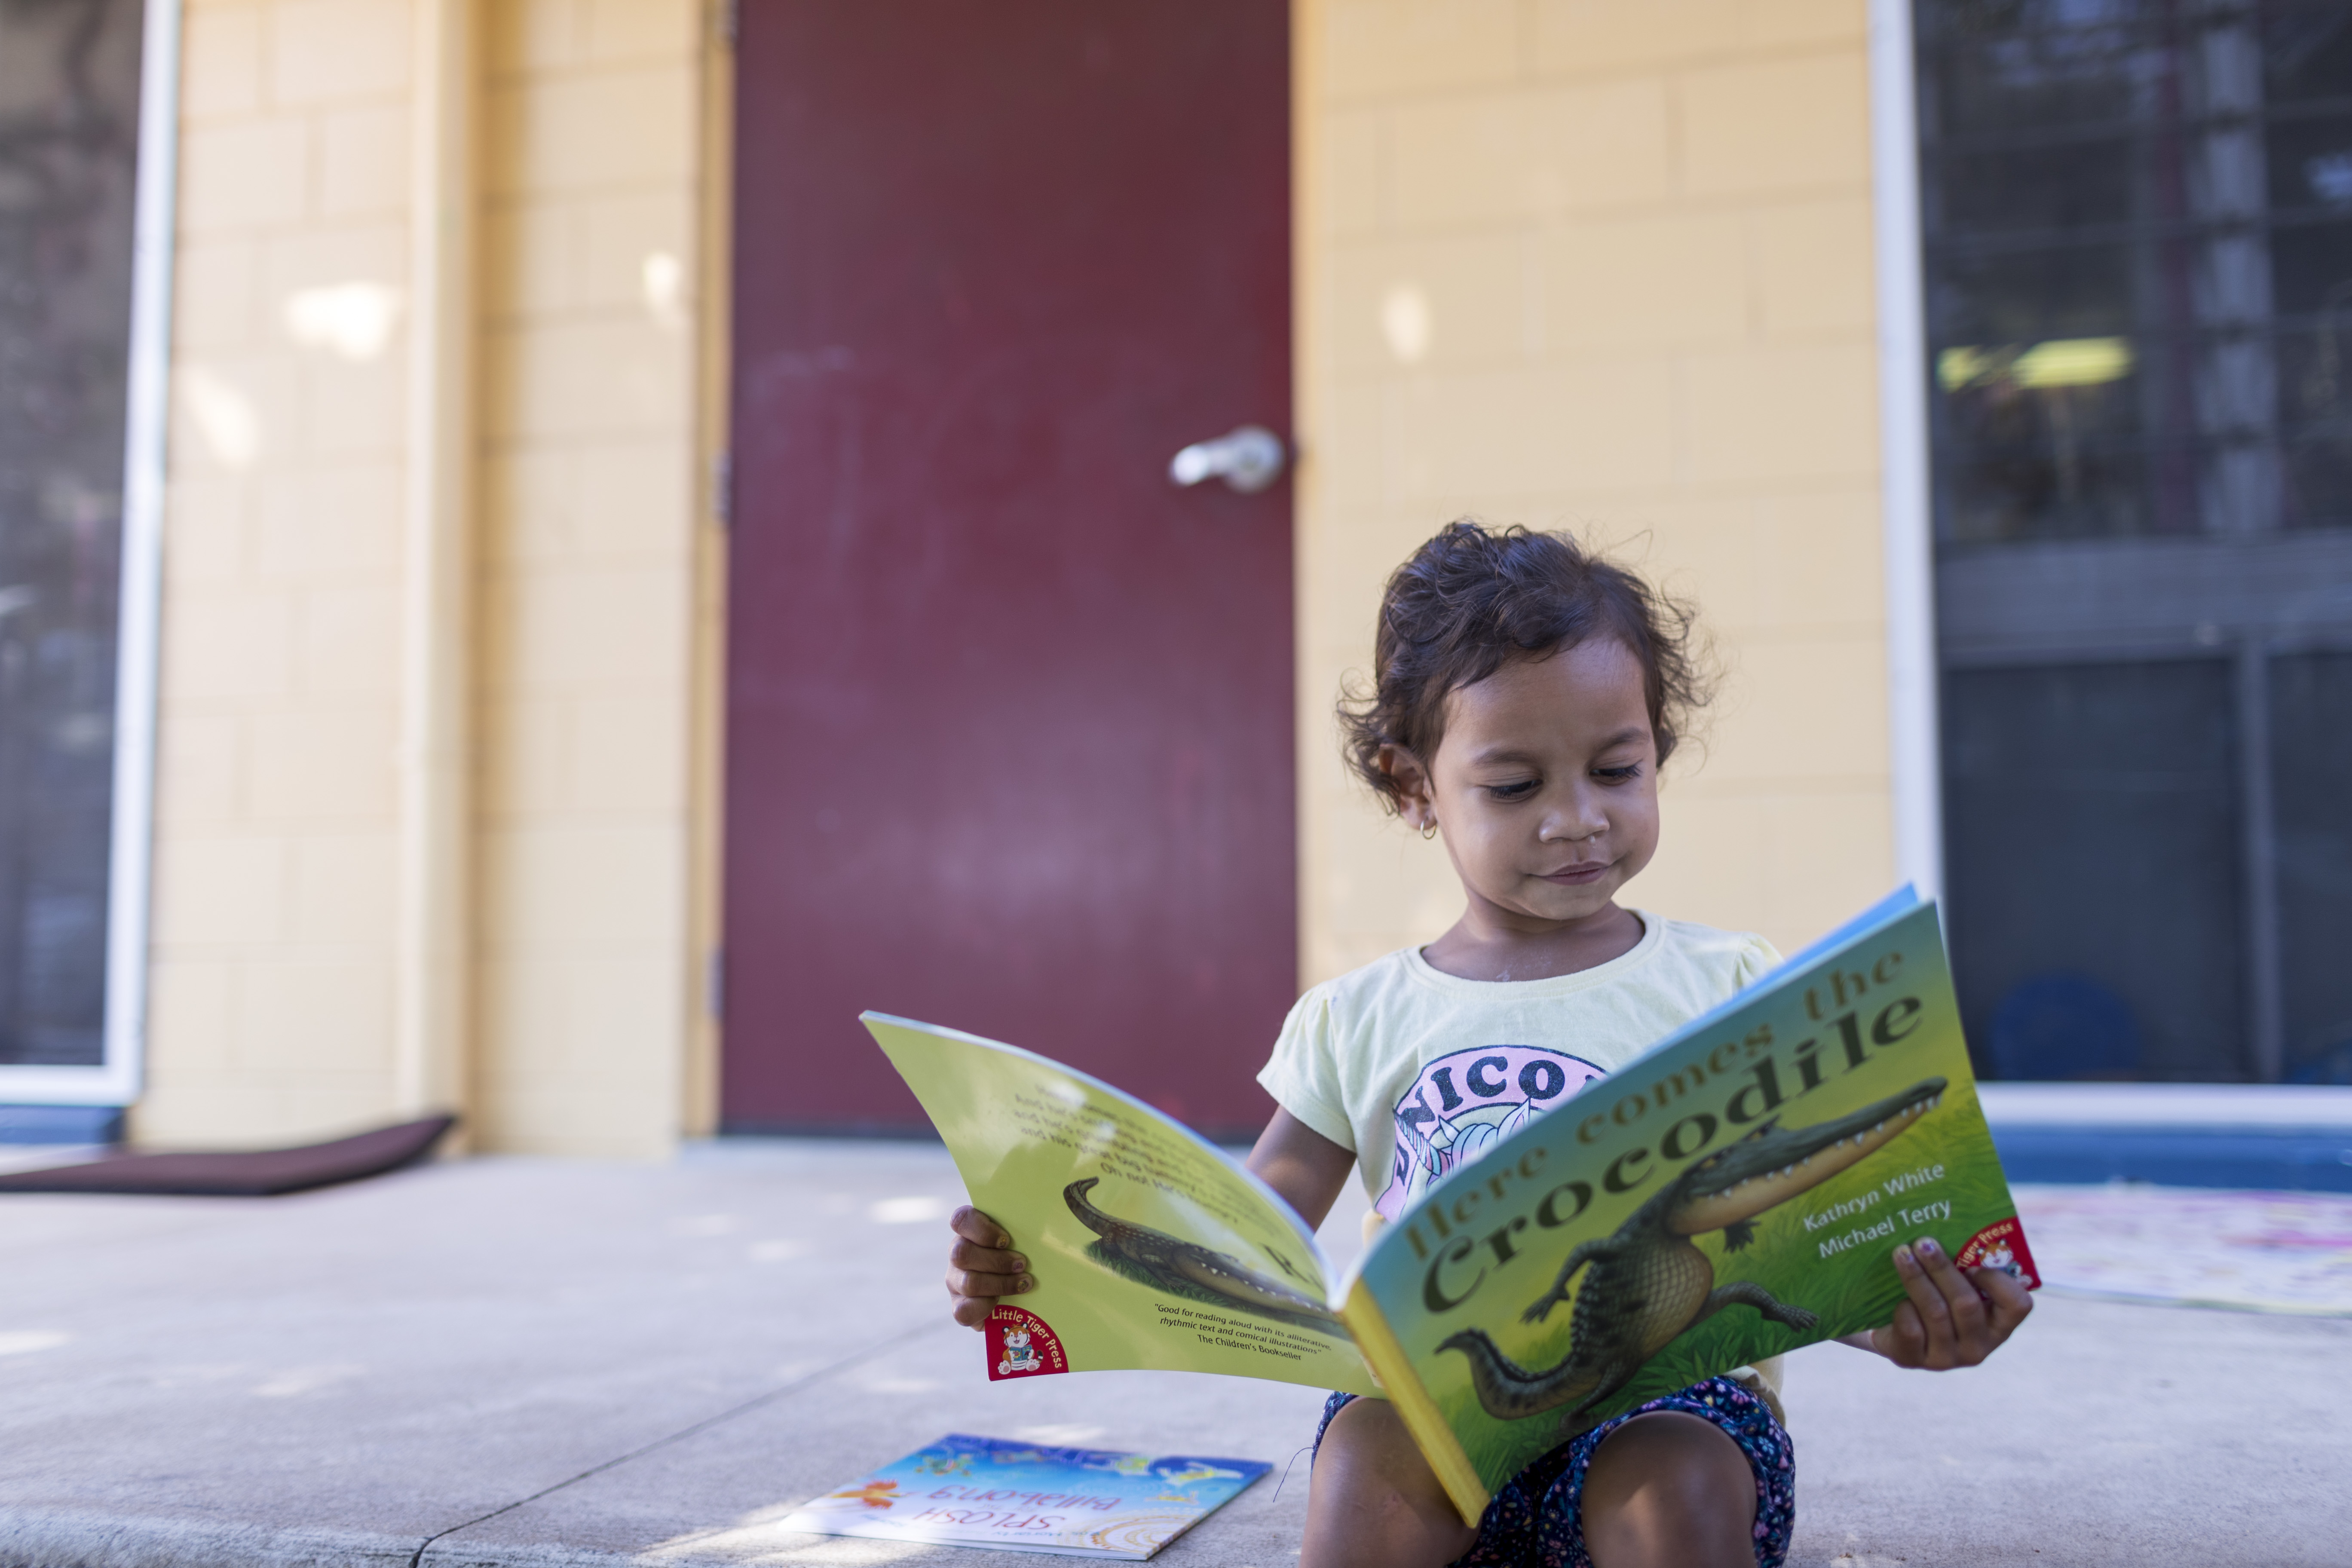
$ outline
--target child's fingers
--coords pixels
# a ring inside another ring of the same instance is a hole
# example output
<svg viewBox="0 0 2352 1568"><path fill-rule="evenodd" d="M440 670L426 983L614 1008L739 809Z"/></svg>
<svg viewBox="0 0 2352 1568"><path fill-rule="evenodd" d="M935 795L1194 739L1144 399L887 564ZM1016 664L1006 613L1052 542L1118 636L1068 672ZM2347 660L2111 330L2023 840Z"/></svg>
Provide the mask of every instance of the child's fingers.
<svg viewBox="0 0 2352 1568"><path fill-rule="evenodd" d="M1921 1237L1912 1249L1927 1278L1942 1299L1948 1310L1956 1364L1973 1364L1982 1360L1998 1342L1990 1335L1987 1304L1975 1284L1959 1272L1947 1251L1931 1237Z"/></svg>
<svg viewBox="0 0 2352 1568"><path fill-rule="evenodd" d="M958 1321L976 1327L1001 1299L1021 1295L1035 1288L1033 1276L968 1275L950 1269L943 1281L951 1300L951 1310Z"/></svg>
<svg viewBox="0 0 2352 1568"><path fill-rule="evenodd" d="M979 1246L970 1241L959 1240L951 1247L949 1260L952 1268L976 1275L1020 1276L1029 1269L1028 1259L1020 1253Z"/></svg>
<svg viewBox="0 0 2352 1568"><path fill-rule="evenodd" d="M953 1302L952 1314L958 1322L972 1329L981 1327L999 1297L1021 1294L1035 1288L1026 1257L1011 1249L1012 1237L988 1215L968 1205L959 1208L949 1222L958 1238L951 1247L944 1284Z"/></svg>
<svg viewBox="0 0 2352 1568"><path fill-rule="evenodd" d="M968 1205L958 1208L950 1218L950 1227L959 1237L987 1247L1008 1248L1013 1245L1012 1237L987 1215Z"/></svg>
<svg viewBox="0 0 2352 1568"><path fill-rule="evenodd" d="M1899 1367L1916 1368L1923 1364L1927 1348L1927 1340L1916 1309L1908 1300L1898 1303L1890 1324L1872 1333L1871 1346Z"/></svg>
<svg viewBox="0 0 2352 1568"><path fill-rule="evenodd" d="M1022 1254L960 1239L951 1247L945 1283L950 1295L959 1299L979 1299L984 1304L998 1297L1021 1294L1034 1287L1027 1258ZM962 1308L958 1309L959 1320L962 1321Z"/></svg>
<svg viewBox="0 0 2352 1568"><path fill-rule="evenodd" d="M950 1265L946 1276L947 1288L951 1294L961 1297L992 1297L1020 1294L1034 1289L1034 1279L1029 1273L1018 1270L969 1270Z"/></svg>
<svg viewBox="0 0 2352 1568"><path fill-rule="evenodd" d="M2005 1341L2034 1309L2032 1294L2022 1281L2004 1269L1982 1268L1969 1271L1969 1279L1988 1300L1989 1331L1995 1345Z"/></svg>
<svg viewBox="0 0 2352 1568"><path fill-rule="evenodd" d="M1898 1245L1892 1257L1910 1305L1917 1315L1924 1341L1922 1359L1911 1364L1937 1368L1951 1364L1952 1329L1950 1307L1942 1291L1929 1279L1914 1247Z"/></svg>

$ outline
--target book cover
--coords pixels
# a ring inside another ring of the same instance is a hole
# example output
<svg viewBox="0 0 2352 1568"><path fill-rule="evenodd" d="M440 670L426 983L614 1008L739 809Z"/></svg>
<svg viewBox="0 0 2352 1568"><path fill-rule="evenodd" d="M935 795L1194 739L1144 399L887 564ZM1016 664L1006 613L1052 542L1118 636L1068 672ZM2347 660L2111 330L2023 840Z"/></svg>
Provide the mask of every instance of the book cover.
<svg viewBox="0 0 2352 1568"><path fill-rule="evenodd" d="M1271 1467L1261 1461L1051 1447L951 1433L929 1446L810 1502L775 1523L779 1530L1143 1561L1261 1478Z"/></svg>
<svg viewBox="0 0 2352 1568"><path fill-rule="evenodd" d="M1474 1519L1495 1487L1567 1438L1652 1398L1769 1355L1889 1323L1905 1291L1889 1257L1896 1244L1933 1236L1964 1268L1992 1263L2038 1286L2017 1213L1979 1105L1933 906L1900 894L1550 1112L1528 1121L1440 1180L1371 1243L1351 1287L1346 1317L1464 1516Z"/></svg>

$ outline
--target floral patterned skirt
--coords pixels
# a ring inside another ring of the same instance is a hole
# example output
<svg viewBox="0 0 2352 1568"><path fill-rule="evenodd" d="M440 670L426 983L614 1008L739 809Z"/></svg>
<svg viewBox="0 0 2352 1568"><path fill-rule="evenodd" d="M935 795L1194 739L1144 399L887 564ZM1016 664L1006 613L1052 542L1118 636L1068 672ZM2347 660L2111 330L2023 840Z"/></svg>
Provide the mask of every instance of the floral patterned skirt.
<svg viewBox="0 0 2352 1568"><path fill-rule="evenodd" d="M1581 1493L1593 1454L1607 1436L1634 1416L1659 1411L1679 1411L1707 1420L1727 1434L1747 1456L1759 1493L1753 1542L1759 1568L1782 1568L1793 1524L1793 1450L1789 1435L1761 1399L1736 1382L1718 1376L1651 1401L1572 1438L1532 1463L1496 1493L1479 1524L1477 1538L1455 1568L1592 1568L1580 1526ZM1354 1395L1334 1393L1327 1403L1315 1441L1318 1448L1331 1420Z"/></svg>

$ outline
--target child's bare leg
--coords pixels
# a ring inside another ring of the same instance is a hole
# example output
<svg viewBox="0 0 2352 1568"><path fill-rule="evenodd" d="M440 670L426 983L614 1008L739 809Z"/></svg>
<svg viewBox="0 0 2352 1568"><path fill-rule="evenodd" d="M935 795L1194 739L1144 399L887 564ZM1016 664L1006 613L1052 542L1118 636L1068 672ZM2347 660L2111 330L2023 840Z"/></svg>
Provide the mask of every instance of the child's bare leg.
<svg viewBox="0 0 2352 1568"><path fill-rule="evenodd" d="M1475 1537L1475 1529L1465 1526L1391 1405L1383 1399L1358 1398L1344 1405L1327 1428L1313 1467L1300 1568L1441 1568L1466 1552Z"/></svg>
<svg viewBox="0 0 2352 1568"><path fill-rule="evenodd" d="M1663 1410L1632 1419L1600 1443L1590 1464L1580 1500L1583 1541L1596 1568L1753 1568L1757 1493L1755 1474L1740 1447L1718 1427L1693 1415Z"/></svg>

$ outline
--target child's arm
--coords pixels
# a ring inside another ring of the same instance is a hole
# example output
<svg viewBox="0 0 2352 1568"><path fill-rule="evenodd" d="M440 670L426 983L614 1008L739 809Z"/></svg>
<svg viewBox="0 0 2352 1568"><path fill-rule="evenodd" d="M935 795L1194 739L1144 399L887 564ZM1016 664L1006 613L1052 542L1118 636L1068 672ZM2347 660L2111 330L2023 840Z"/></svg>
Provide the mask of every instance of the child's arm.
<svg viewBox="0 0 2352 1568"><path fill-rule="evenodd" d="M2027 1287L2005 1270L1981 1267L1964 1275L1933 1239L1924 1237L1913 1245L1896 1247L1893 1258L1908 1299L1898 1305L1890 1325L1842 1338L1843 1342L1880 1354L1900 1367L1945 1370L1980 1363L2005 1342L2033 1309Z"/></svg>
<svg viewBox="0 0 2352 1568"><path fill-rule="evenodd" d="M1276 1190L1311 1226L1319 1224L1337 1197L1356 1161L1354 1155L1279 1109L1248 1156L1247 1167ZM980 1330L999 1298L1021 1294L1034 1287L1026 1258L1013 1249L1014 1239L984 1213L966 1205L950 1216L950 1228L958 1238L951 1248L945 1282L956 1322Z"/></svg>
<svg viewBox="0 0 2352 1568"><path fill-rule="evenodd" d="M1311 1129L1286 1110L1278 1109L1244 1162L1248 1169L1273 1188L1312 1228L1320 1226L1356 1163L1356 1154Z"/></svg>

